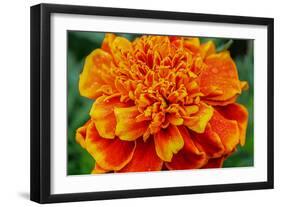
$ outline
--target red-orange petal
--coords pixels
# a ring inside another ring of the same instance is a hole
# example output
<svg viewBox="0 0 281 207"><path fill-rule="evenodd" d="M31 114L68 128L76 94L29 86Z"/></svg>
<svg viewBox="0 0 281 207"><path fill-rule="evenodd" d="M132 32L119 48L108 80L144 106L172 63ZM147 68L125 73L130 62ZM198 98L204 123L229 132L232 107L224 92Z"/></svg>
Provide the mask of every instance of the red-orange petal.
<svg viewBox="0 0 281 207"><path fill-rule="evenodd" d="M192 136L194 142L198 148L205 152L208 156L209 157L213 158L222 156L225 150L224 146L220 138L217 133L213 131L211 126L209 123L206 128L204 133L201 134L197 133L191 132L191 136Z"/></svg>
<svg viewBox="0 0 281 207"><path fill-rule="evenodd" d="M152 138L151 138L144 142L143 139L138 139L136 144L136 148L133 156L130 162L123 168L118 172L135 172L156 171L160 171L162 167L163 162L156 154L154 142Z"/></svg>
<svg viewBox="0 0 281 207"><path fill-rule="evenodd" d="M110 54L100 49L96 49L86 57L82 73L80 74L79 85L79 90L81 95L91 99L96 98L103 94L112 94L115 89L114 82L114 78L111 73L113 62L112 58Z"/></svg>
<svg viewBox="0 0 281 207"><path fill-rule="evenodd" d="M143 121L137 122L136 117L140 114L136 106L131 106L133 107L121 108L116 107L114 110L115 115L117 123L116 126L115 134L122 140L131 141L136 139L144 134L148 126L147 122Z"/></svg>
<svg viewBox="0 0 281 207"><path fill-rule="evenodd" d="M106 170L119 170L123 168L131 159L133 155L136 146L135 142L129 142L123 141L115 137L115 139L107 139L100 137L93 122L88 126L86 140L86 147L87 151L91 154L100 167Z"/></svg>
<svg viewBox="0 0 281 207"><path fill-rule="evenodd" d="M218 157L220 158L209 159L208 163L202 167L203 169L214 168L221 168L223 165L224 157Z"/></svg>
<svg viewBox="0 0 281 207"><path fill-rule="evenodd" d="M240 140L239 137L239 130L237 121L227 119L221 115L218 111L214 110L214 113L212 118L209 123L210 123L211 126L213 131L218 134L225 148L225 153L229 153L235 149Z"/></svg>
<svg viewBox="0 0 281 207"><path fill-rule="evenodd" d="M99 135L105 138L113 139L115 137L115 133L116 121L114 113L114 107L124 107L128 106L127 104L123 103L120 102L120 96L112 97L104 96L102 96L97 99L96 100L93 105L90 112L90 115L95 123L96 128L99 133Z"/></svg>
<svg viewBox="0 0 281 207"><path fill-rule="evenodd" d="M247 108L240 104L236 103L232 104L230 104L226 106L222 107L217 107L216 109L226 118L232 120L236 120L238 124L240 135L240 144L243 146L245 143L246 137L246 133L248 121L248 113Z"/></svg>
<svg viewBox="0 0 281 207"><path fill-rule="evenodd" d="M174 155L171 162L167 162L165 163L168 169L170 170L174 170L193 169L200 168L204 165L205 165L208 160L205 152L198 149L194 143L186 127L182 126L178 127L178 128L184 140L184 146L178 153Z"/></svg>
<svg viewBox="0 0 281 207"><path fill-rule="evenodd" d="M169 125L166 129L161 129L159 132L154 135L154 139L156 151L157 155L164 161L170 162L172 160L173 154L179 153L177 152L182 149L184 145L184 141L177 127L173 125Z"/></svg>
<svg viewBox="0 0 281 207"><path fill-rule="evenodd" d="M210 105L215 106L225 106L229 104L235 103L235 102L239 95L236 95L231 98L227 100L221 101L216 101L205 99L204 102Z"/></svg>
<svg viewBox="0 0 281 207"><path fill-rule="evenodd" d="M92 120L88 120L84 125L76 130L76 142L80 144L81 146L81 147L85 148L85 142L87 129L91 121Z"/></svg>
<svg viewBox="0 0 281 207"><path fill-rule="evenodd" d="M207 95L206 100L217 101L224 101L230 99L236 95L241 93L241 87L236 66L234 62L230 56L229 52L225 51L220 53L210 55L204 60L207 66L206 70L202 71L199 77L199 81L200 89L203 94Z"/></svg>

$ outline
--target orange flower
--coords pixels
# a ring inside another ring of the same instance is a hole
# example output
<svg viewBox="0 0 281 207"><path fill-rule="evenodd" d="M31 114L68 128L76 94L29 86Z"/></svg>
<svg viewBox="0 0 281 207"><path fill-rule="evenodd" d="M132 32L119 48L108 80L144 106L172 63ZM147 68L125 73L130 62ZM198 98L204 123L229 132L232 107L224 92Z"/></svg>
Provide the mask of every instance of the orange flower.
<svg viewBox="0 0 281 207"><path fill-rule="evenodd" d="M95 100L90 111L90 120L83 126L77 129L76 141L92 155L96 162L92 173L146 171L158 171L164 169L170 170L221 167L225 159L234 152L238 144L244 145L248 118L247 108L234 102L241 93L243 88L247 87L247 83L239 80L236 66L228 51L216 53L216 48L212 41L200 45L199 38L191 38L160 36L143 36L131 42L125 38L116 36L112 34L106 34L101 49L97 49L87 56L84 65L83 71L80 76L79 89L81 95Z"/></svg>

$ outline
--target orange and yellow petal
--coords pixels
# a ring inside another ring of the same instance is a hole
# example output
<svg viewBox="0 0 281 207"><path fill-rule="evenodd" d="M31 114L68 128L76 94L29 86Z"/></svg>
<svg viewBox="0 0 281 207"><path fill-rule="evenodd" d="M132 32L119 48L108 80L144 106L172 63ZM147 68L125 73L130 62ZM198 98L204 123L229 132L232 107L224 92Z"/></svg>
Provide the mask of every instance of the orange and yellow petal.
<svg viewBox="0 0 281 207"><path fill-rule="evenodd" d="M200 53L202 58L204 59L213 54L215 54L216 50L216 47L213 41L209 41L205 43L200 45Z"/></svg>
<svg viewBox="0 0 281 207"><path fill-rule="evenodd" d="M96 163L95 162L95 167L93 169L91 173L94 174L101 174L105 173L110 172L110 170L106 170L101 167Z"/></svg>
<svg viewBox="0 0 281 207"><path fill-rule="evenodd" d="M144 142L143 139L138 139L136 144L136 148L133 156L130 162L123 168L118 172L138 172L153 171L157 171L161 170L163 162L157 155L155 150L155 146L152 138Z"/></svg>
<svg viewBox="0 0 281 207"><path fill-rule="evenodd" d="M200 134L198 133L191 132L191 135L196 146L201 150L205 152L208 156L213 158L222 156L224 154L225 150L224 146L218 134L212 130L212 128L210 124L208 124L204 132Z"/></svg>
<svg viewBox="0 0 281 207"><path fill-rule="evenodd" d="M96 98L103 94L112 94L115 89L114 84L114 78L111 73L113 72L111 70L113 62L112 58L110 54L100 49L97 49L87 56L84 65L82 73L80 74L79 85L79 90L81 95L91 99Z"/></svg>
<svg viewBox="0 0 281 207"><path fill-rule="evenodd" d="M92 120L88 120L84 125L76 130L76 142L80 144L81 146L81 147L85 148L86 145L85 144L86 135L87 129L91 121Z"/></svg>
<svg viewBox="0 0 281 207"><path fill-rule="evenodd" d="M189 51L190 51L195 54L199 52L200 50L200 42L199 38L195 38L189 37L191 38L185 38L184 41L184 48L188 50Z"/></svg>
<svg viewBox="0 0 281 207"><path fill-rule="evenodd" d="M240 141L239 134L239 129L237 121L227 119L218 112L219 111L214 110L214 113L212 119L210 120L210 124L214 132L217 133L221 140L225 148L225 153L229 153L233 151L239 142Z"/></svg>
<svg viewBox="0 0 281 207"><path fill-rule="evenodd" d="M200 89L202 93L206 95L205 99L213 101L224 101L230 99L236 95L241 93L241 86L240 82L238 78L238 74L236 66L234 62L230 56L229 52L225 51L220 53L210 55L205 59L206 69L202 71L199 78L200 84Z"/></svg>
<svg viewBox="0 0 281 207"><path fill-rule="evenodd" d="M97 98L92 107L90 113L90 115L92 119L95 123L96 128L99 133L100 137L106 138L113 139L115 136L116 118L115 120L114 108L117 107L124 107L128 106L127 104L120 102L120 96L112 97L104 96L100 96L102 97Z"/></svg>
<svg viewBox="0 0 281 207"><path fill-rule="evenodd" d="M102 48L109 52L113 57L115 64L118 64L128 57L126 56L131 50L132 52L132 43L127 39L123 37L117 36L116 36L113 34L109 34L107 35L106 35L105 39L102 45Z"/></svg>
<svg viewBox="0 0 281 207"><path fill-rule="evenodd" d="M160 55L163 59L168 56L171 52L170 41L168 37L166 36L156 36L152 38L152 40L154 44L153 48L154 52L153 56L154 55L156 55L156 53Z"/></svg>
<svg viewBox="0 0 281 207"><path fill-rule="evenodd" d="M200 151L194 143L186 127L182 126L178 127L178 128L184 140L184 146L178 153L174 155L171 162L167 162L165 163L168 169L171 170L193 169L200 168L207 163L208 159L206 154L204 151Z"/></svg>
<svg viewBox="0 0 281 207"><path fill-rule="evenodd" d="M116 37L116 35L112 33L106 33L103 41L102 44L101 48L105 51L109 53L111 53L111 49L112 43Z"/></svg>
<svg viewBox="0 0 281 207"><path fill-rule="evenodd" d="M136 118L140 114L136 106L131 106L133 107L120 108L116 107L114 110L115 115L117 124L116 123L116 127L115 134L122 140L131 141L135 140L143 135L147 129L148 125L146 121L140 121L138 122Z"/></svg>
<svg viewBox="0 0 281 207"><path fill-rule="evenodd" d="M156 151L157 155L164 161L169 162L171 161L174 154L178 153L178 151L182 149L184 145L184 141L181 135L179 130L176 126L172 125L170 125L165 129L161 129L159 132L154 135L154 139Z"/></svg>
<svg viewBox="0 0 281 207"><path fill-rule="evenodd" d="M122 169L125 165L129 163L132 158L135 148L136 145L135 142L129 142L123 141L119 139L116 137L113 139L107 139L100 137L93 122L91 122L89 126L88 125L86 140L86 148L88 152L92 155L96 162L102 169L109 170L118 170Z"/></svg>
<svg viewBox="0 0 281 207"><path fill-rule="evenodd" d="M199 106L199 111L191 116L184 118L184 123L182 123L190 129L198 133L203 133L205 130L207 124L212 117L213 115L213 108L210 106L204 103L201 103Z"/></svg>
<svg viewBox="0 0 281 207"><path fill-rule="evenodd" d="M245 143L247 126L248 122L248 113L247 109L243 105L236 103L232 104L230 104L224 107L217 107L216 110L217 110L226 118L232 120L236 120L238 124L240 134L239 139L240 137L240 144L243 146Z"/></svg>

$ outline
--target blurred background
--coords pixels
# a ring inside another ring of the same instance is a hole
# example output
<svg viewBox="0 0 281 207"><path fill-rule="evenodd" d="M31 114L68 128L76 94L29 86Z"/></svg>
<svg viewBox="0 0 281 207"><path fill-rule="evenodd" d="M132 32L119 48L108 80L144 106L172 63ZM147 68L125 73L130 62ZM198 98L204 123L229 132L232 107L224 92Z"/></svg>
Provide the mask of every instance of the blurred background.
<svg viewBox="0 0 281 207"><path fill-rule="evenodd" d="M67 175L74 175L89 174L94 166L95 161L88 152L75 142L75 133L76 129L84 124L89 118L88 114L93 102L93 101L79 95L78 86L79 74L81 73L85 57L93 50L100 47L104 37L104 33L94 32L68 31L67 66L68 89L67 104L68 117L67 138ZM253 120L253 80L254 74L253 67L253 44L254 40L235 39L217 38L201 37L199 41L204 42L210 40L214 40L218 52L227 49L230 51L232 57L236 63L240 80L248 81L249 89L243 92L237 101L247 107L249 114L246 143L244 147L238 147L237 151L226 160L223 167L242 167L253 166L254 153ZM116 34L125 37L130 40L133 40L140 35L134 34Z"/></svg>

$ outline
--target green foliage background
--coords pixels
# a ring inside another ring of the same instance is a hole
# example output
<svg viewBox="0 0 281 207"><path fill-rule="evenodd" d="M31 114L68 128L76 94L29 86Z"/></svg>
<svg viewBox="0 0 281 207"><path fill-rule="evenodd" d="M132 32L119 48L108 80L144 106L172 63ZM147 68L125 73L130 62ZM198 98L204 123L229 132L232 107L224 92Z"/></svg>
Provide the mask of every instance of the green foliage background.
<svg viewBox="0 0 281 207"><path fill-rule="evenodd" d="M104 37L104 33L73 31L68 31L67 35L68 39L67 58L67 81L68 94L67 99L68 122L67 147L67 159L68 175L73 175L90 174L95 162L89 153L77 144L75 140L75 133L76 129L84 124L89 118L88 114L93 101L79 95L78 86L79 74L81 73L85 57L93 50L100 47ZM204 42L212 39L216 45L218 50L222 50L226 49L230 50L232 56L236 63L238 70L240 80L246 80L249 84L249 90L243 92L243 94L239 97L238 102L246 106L249 112L249 118L246 143L244 147L238 147L237 151L224 162L224 167L240 167L253 166L253 159L254 155L253 150L254 143L253 126L253 80L254 74L253 67L253 40L232 39L232 40L221 38L208 38L202 37L199 41ZM139 36L135 34L117 34L132 40Z"/></svg>

